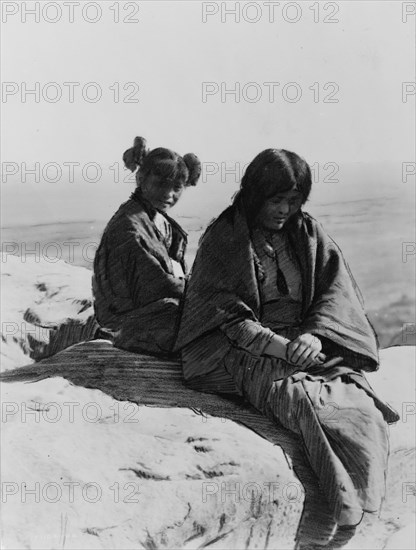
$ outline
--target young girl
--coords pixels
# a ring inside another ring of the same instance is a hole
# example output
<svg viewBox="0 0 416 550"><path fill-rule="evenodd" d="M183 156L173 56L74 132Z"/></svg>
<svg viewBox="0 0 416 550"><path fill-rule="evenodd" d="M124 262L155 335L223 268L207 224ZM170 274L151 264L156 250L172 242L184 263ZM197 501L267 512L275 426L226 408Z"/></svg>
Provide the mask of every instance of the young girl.
<svg viewBox="0 0 416 550"><path fill-rule="evenodd" d="M201 170L198 158L193 153L182 157L170 149L160 148L147 151L145 138L136 137L133 146L124 153L123 158L126 167L136 174L137 188L128 201L123 203L107 225L95 257L94 265L93 288L96 318L102 328L112 333L115 346L126 350L165 356L171 355L178 325L179 305L184 289L186 267L184 258L187 241L187 234L166 212L176 204L186 187L196 185Z"/></svg>

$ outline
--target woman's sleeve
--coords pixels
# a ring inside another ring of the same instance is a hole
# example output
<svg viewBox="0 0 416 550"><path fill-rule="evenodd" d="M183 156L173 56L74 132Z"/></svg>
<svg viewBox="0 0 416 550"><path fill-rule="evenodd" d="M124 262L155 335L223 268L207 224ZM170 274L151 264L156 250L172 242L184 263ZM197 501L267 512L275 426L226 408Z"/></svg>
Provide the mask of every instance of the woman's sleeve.
<svg viewBox="0 0 416 550"><path fill-rule="evenodd" d="M236 346L245 350L254 355L261 356L274 335L273 331L263 326L258 322L251 319L244 319L246 320L228 322L223 324L220 328L231 342Z"/></svg>

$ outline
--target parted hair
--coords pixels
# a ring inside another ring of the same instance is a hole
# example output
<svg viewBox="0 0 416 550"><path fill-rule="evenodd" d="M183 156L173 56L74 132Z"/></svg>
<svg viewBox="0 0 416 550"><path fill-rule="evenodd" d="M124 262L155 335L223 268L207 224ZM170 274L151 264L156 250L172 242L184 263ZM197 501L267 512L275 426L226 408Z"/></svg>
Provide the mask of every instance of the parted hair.
<svg viewBox="0 0 416 550"><path fill-rule="evenodd" d="M125 151L123 155L123 159L125 166L133 172L137 170L136 177L138 183L147 177L151 173L162 177L183 183L186 186L195 186L201 174L201 164L198 158L195 154L191 153L186 154L182 157L177 153L169 149L160 147L152 150L148 150L146 140L142 137L135 137L133 146Z"/></svg>
<svg viewBox="0 0 416 550"><path fill-rule="evenodd" d="M275 149L269 148L258 154L248 166L241 181L240 189L234 200L241 197L245 208L248 220L250 221L255 219L265 201L277 194L291 190L295 188L302 194L302 205L306 202L310 194L312 183L311 171L307 162L297 154L283 149Z"/></svg>

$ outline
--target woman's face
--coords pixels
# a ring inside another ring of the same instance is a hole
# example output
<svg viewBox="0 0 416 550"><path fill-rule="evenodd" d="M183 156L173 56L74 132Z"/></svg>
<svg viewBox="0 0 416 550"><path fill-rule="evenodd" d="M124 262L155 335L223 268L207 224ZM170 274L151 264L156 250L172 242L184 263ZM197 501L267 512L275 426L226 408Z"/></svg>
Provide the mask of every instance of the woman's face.
<svg viewBox="0 0 416 550"><path fill-rule="evenodd" d="M257 217L257 223L266 229L273 231L277 231L281 229L292 215L299 211L303 200L302 194L297 190L291 190L285 192L279 193L268 199L264 202Z"/></svg>
<svg viewBox="0 0 416 550"><path fill-rule="evenodd" d="M144 198L150 202L154 208L162 212L165 212L175 205L181 196L185 186L182 182L169 179L150 173L140 185Z"/></svg>

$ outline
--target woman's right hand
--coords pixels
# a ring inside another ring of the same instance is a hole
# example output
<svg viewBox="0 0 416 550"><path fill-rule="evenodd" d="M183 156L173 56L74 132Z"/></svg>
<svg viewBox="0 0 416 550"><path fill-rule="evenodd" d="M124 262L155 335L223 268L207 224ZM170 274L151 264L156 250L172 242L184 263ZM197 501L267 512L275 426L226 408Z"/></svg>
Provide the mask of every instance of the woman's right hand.
<svg viewBox="0 0 416 550"><path fill-rule="evenodd" d="M300 335L292 341L287 344L287 361L294 365L307 369L317 365L322 365L323 362L321 356L322 344L318 337L309 333L305 333Z"/></svg>
<svg viewBox="0 0 416 550"><path fill-rule="evenodd" d="M274 335L264 351L265 354L282 359L296 366L306 369L313 366L322 365L326 358L324 354L320 353L321 348L320 341L317 342L303 335L292 341L279 335ZM305 350L310 350L304 355L303 353ZM309 357L305 361L305 355Z"/></svg>

